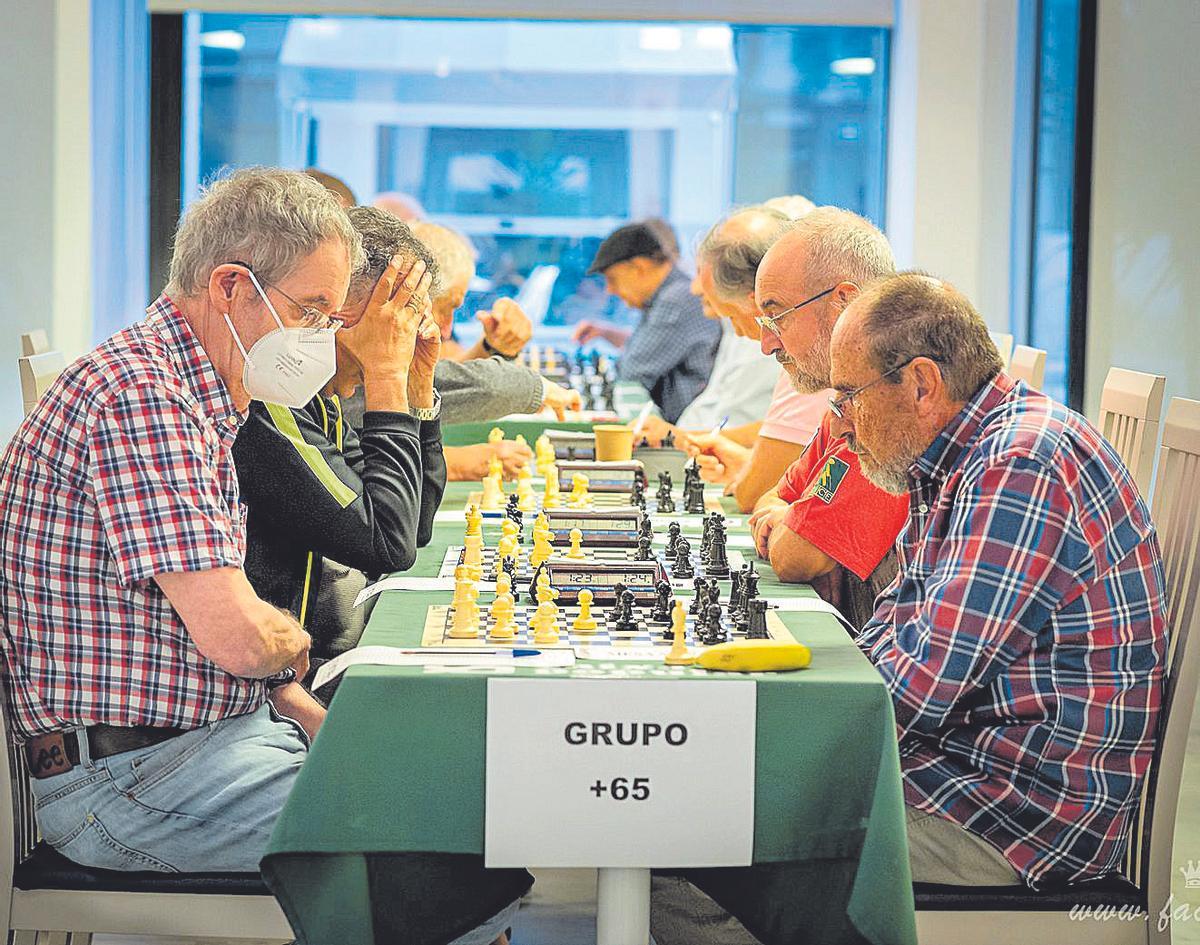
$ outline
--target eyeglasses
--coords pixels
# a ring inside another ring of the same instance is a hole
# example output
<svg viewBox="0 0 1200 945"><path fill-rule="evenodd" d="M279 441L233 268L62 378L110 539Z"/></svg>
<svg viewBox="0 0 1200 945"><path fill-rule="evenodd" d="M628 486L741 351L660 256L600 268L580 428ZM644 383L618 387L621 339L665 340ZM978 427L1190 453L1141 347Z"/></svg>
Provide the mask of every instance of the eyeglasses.
<svg viewBox="0 0 1200 945"><path fill-rule="evenodd" d="M326 328L331 326L331 318L316 307L303 305L294 299L277 285L264 281L263 285L273 289L301 313L300 322L300 327L309 328ZM233 264L244 268L253 273L252 268L245 262L234 260ZM340 327L340 323L332 322L335 326Z"/></svg>
<svg viewBox="0 0 1200 945"><path fill-rule="evenodd" d="M856 407L854 399L864 391L899 371L913 361L914 357L894 367L873 380L857 388L829 399L830 411L839 419L845 419L844 410L846 406Z"/></svg>
<svg viewBox="0 0 1200 945"><path fill-rule="evenodd" d="M761 329L776 333L776 326L779 321L794 312L812 303L833 292L838 286L834 286L815 295L773 316L756 316L755 320Z"/></svg>

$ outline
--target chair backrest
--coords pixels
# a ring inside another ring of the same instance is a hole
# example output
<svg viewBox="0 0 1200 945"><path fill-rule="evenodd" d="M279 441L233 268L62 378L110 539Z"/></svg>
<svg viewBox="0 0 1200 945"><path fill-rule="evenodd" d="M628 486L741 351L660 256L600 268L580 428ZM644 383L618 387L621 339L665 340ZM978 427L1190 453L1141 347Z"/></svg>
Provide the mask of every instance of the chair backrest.
<svg viewBox="0 0 1200 945"><path fill-rule="evenodd" d="M1045 350L1018 344L1013 351L1007 372L1015 378L1023 381L1031 388L1039 390L1043 387L1047 355Z"/></svg>
<svg viewBox="0 0 1200 945"><path fill-rule="evenodd" d="M1148 894L1153 911L1166 902L1171 890L1174 832L1186 749L1200 675L1200 656L1191 637L1200 632L1200 504L1194 498L1200 491L1200 401L1173 398L1167 412L1154 492L1153 516L1162 550L1166 587L1169 642L1162 706L1154 755L1143 792L1141 807L1133 821L1125 874Z"/></svg>
<svg viewBox="0 0 1200 945"><path fill-rule="evenodd" d="M1010 364L1013 351L1014 337L1011 333L989 332L992 340L996 346L1001 356L1006 371Z"/></svg>
<svg viewBox="0 0 1200 945"><path fill-rule="evenodd" d="M21 356L29 356L44 353L50 350L49 340L46 330L38 329L21 335Z"/></svg>
<svg viewBox="0 0 1200 945"><path fill-rule="evenodd" d="M8 714L7 681L0 676L0 744L3 748L0 752L0 890L11 889L11 875L14 868L30 856L38 839L32 792L20 748L13 739Z"/></svg>
<svg viewBox="0 0 1200 945"><path fill-rule="evenodd" d="M57 351L47 351L42 353L19 358L18 360L25 416L29 414L43 394L65 368L65 359L62 353Z"/></svg>
<svg viewBox="0 0 1200 945"><path fill-rule="evenodd" d="M1098 426L1102 434L1114 448L1128 468L1143 495L1148 497L1165 388L1165 376L1149 374L1113 367L1109 372L1102 390Z"/></svg>

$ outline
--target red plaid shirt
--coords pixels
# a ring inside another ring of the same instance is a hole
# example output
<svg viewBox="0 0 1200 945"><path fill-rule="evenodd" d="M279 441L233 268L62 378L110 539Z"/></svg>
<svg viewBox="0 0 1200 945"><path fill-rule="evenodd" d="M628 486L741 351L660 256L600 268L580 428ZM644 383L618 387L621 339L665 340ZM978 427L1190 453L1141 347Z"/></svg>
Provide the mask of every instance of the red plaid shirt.
<svg viewBox="0 0 1200 945"><path fill-rule="evenodd" d="M19 737L95 723L194 727L256 709L267 697L264 682L231 676L202 655L153 578L155 574L242 566L245 546L244 518L231 451L241 418L191 328L168 298L161 296L148 310L148 319L116 335L66 369L15 434L0 463L0 626L10 708Z"/></svg>
<svg viewBox="0 0 1200 945"><path fill-rule="evenodd" d="M898 544L901 571L857 641L880 671L893 695L907 804L948 818L993 844L1031 886L1076 881L1120 870L1129 825L1151 757L1160 705L1166 642L1164 579L1158 542L1146 508L1127 470L1096 429L1078 414L1002 374L980 390L910 469L910 521Z"/></svg>

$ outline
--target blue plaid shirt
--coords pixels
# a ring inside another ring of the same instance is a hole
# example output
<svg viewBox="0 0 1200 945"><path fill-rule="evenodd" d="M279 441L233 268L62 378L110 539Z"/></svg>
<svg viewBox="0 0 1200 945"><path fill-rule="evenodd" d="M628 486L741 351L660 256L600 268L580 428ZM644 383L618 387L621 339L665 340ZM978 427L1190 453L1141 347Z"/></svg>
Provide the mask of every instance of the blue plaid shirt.
<svg viewBox="0 0 1200 945"><path fill-rule="evenodd" d="M704 317L699 299L691 294L689 277L674 267L645 307L641 320L622 352L618 372L619 380L637 382L645 387L667 421L673 423L709 382L721 333L719 321Z"/></svg>
<svg viewBox="0 0 1200 945"><path fill-rule="evenodd" d="M1002 374L981 389L910 468L910 520L898 543L900 571L857 640L892 692L898 727L906 803L956 822L995 846L1031 886L1076 881L1118 871L1155 738L1166 648L1164 581L1159 546L1145 506L1126 468L1096 429L1076 413Z"/></svg>

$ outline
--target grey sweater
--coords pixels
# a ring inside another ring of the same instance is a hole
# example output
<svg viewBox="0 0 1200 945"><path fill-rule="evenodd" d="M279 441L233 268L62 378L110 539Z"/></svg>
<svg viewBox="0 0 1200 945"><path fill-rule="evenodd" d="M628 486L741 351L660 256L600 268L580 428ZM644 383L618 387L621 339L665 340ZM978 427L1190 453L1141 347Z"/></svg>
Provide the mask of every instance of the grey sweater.
<svg viewBox="0 0 1200 945"><path fill-rule="evenodd" d="M514 413L532 413L540 410L543 399L542 377L529 369L498 357L460 362L442 360L436 365L434 383L442 399L441 422L447 424L490 421ZM353 397L342 401L343 416L356 430L363 427L364 395L361 387Z"/></svg>

